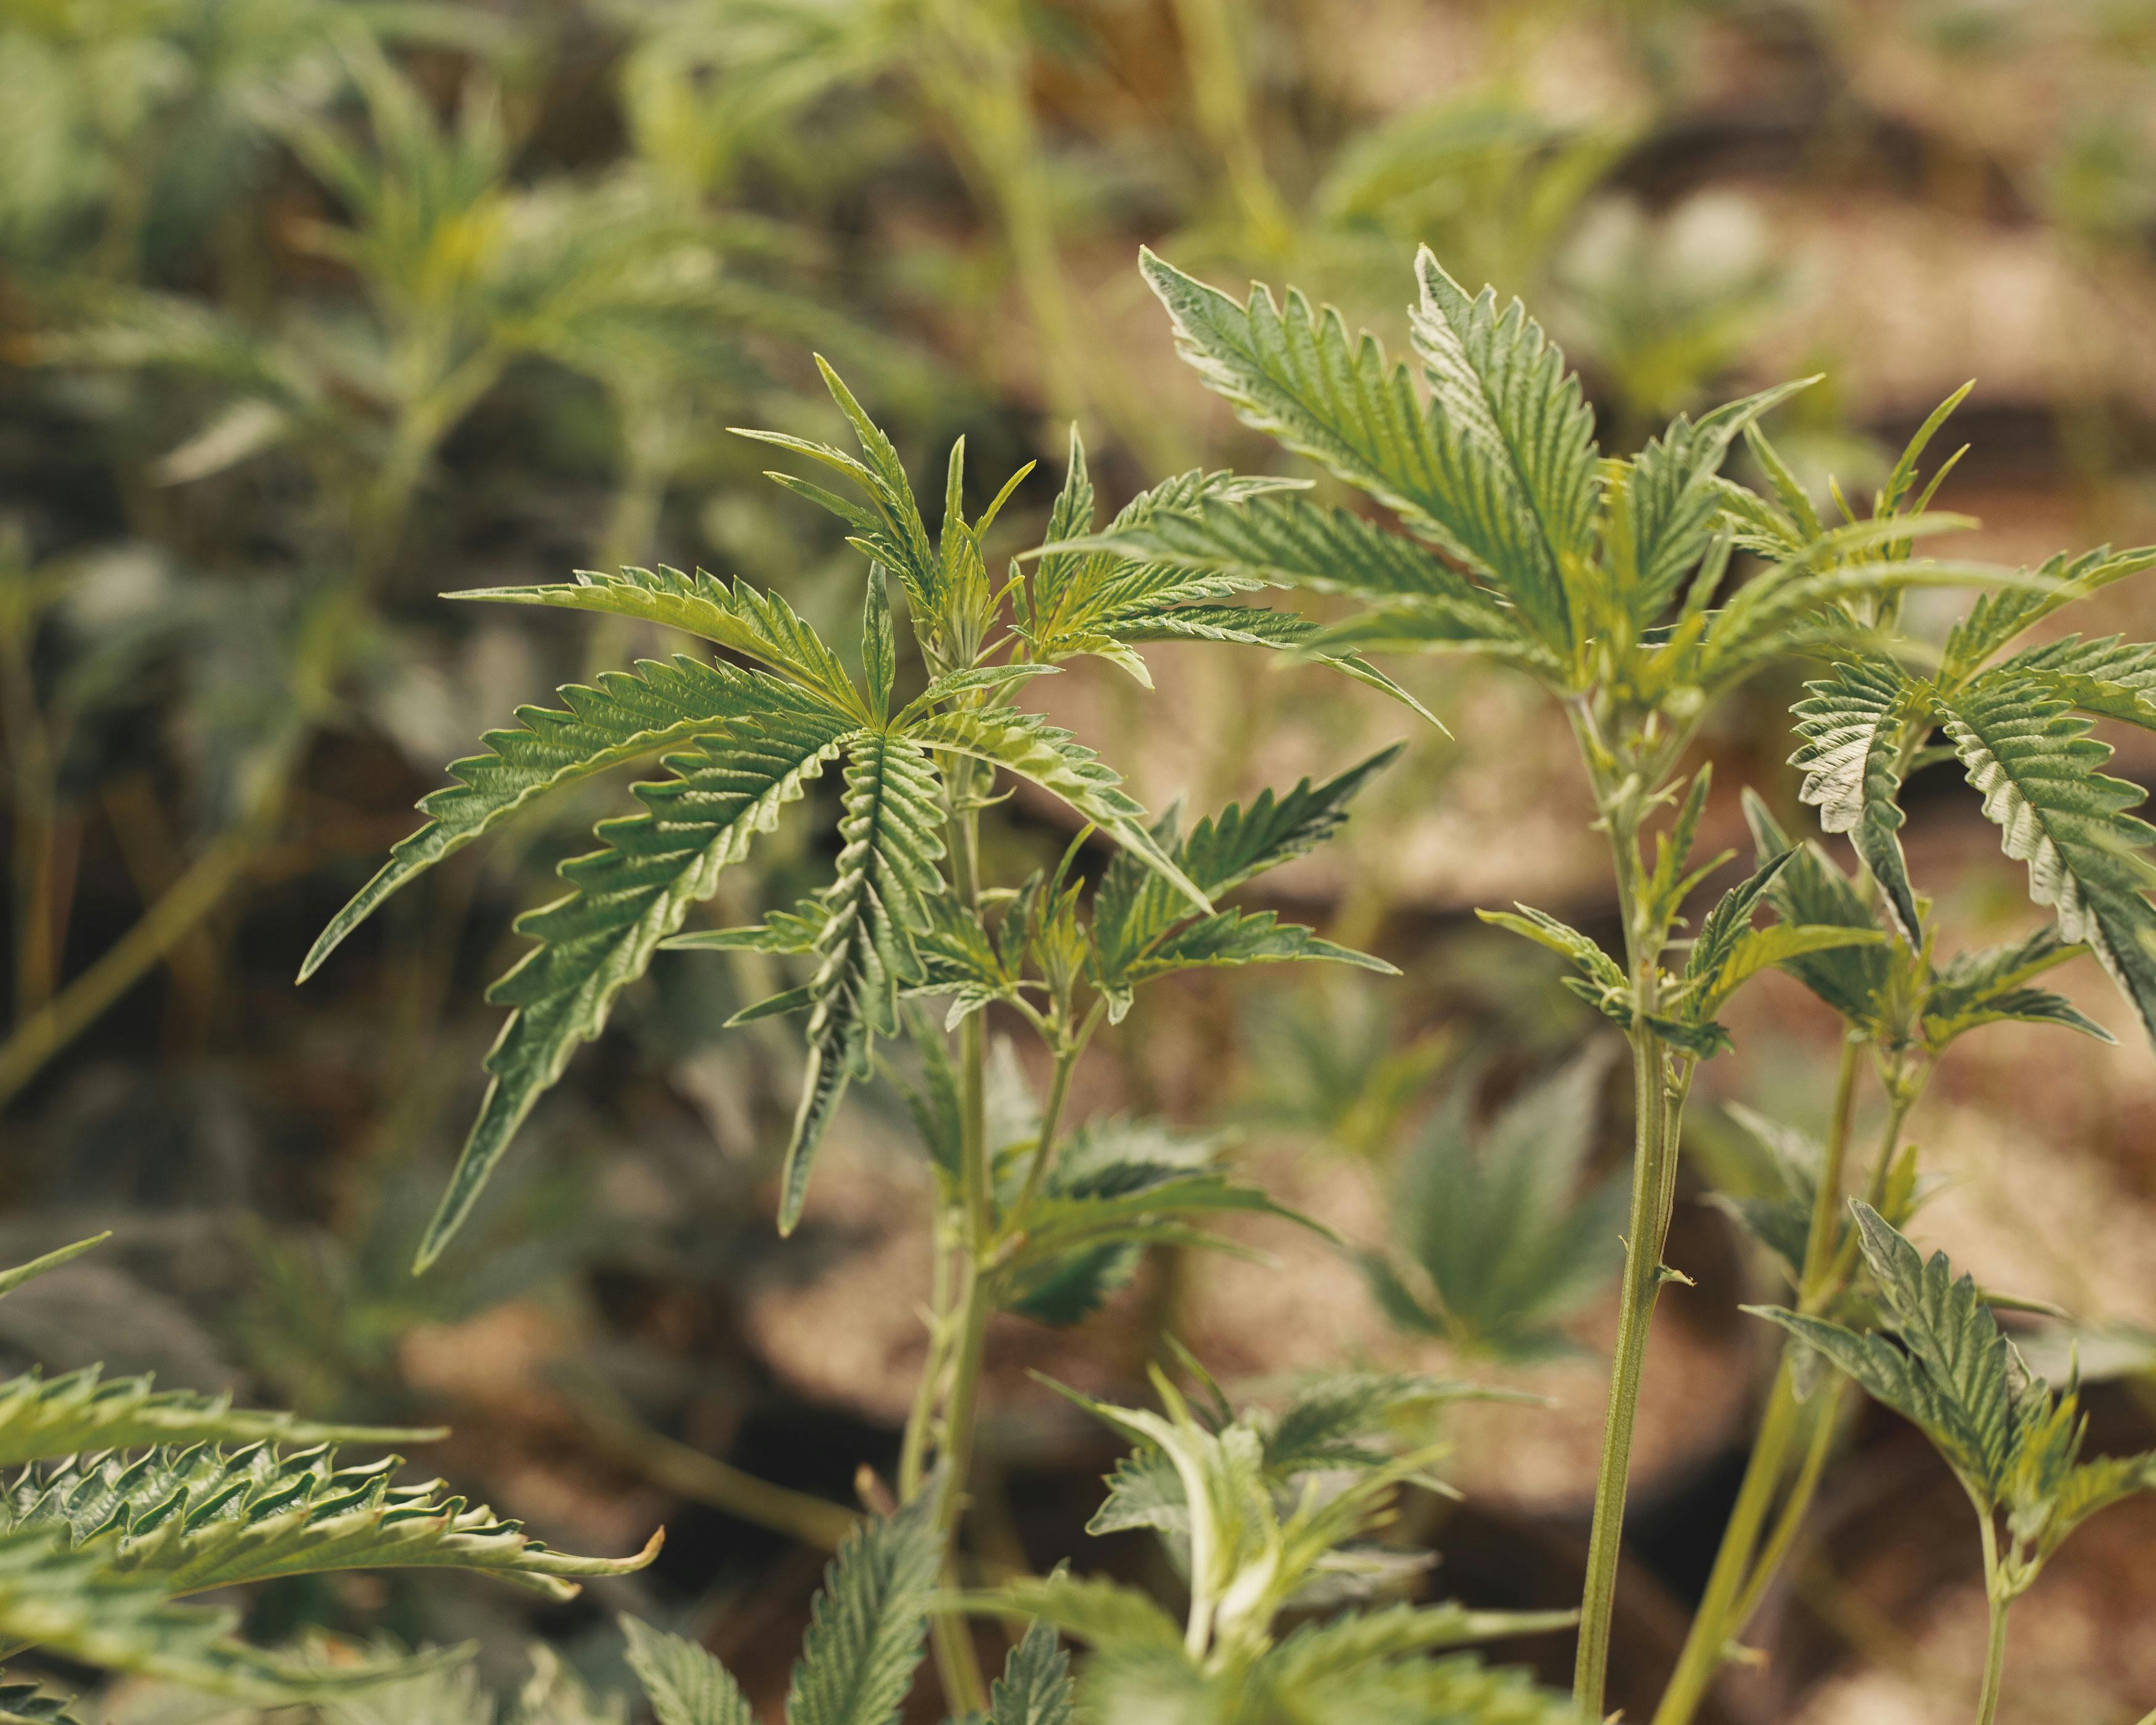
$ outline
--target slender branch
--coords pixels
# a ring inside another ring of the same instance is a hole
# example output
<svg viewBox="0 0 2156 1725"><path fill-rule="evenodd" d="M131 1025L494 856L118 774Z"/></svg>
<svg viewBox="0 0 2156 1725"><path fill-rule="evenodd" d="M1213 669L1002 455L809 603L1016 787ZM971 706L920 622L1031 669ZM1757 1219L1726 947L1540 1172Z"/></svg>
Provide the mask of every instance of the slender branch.
<svg viewBox="0 0 2156 1725"><path fill-rule="evenodd" d="M1844 1034L1840 1056L1829 1133L1815 1192L1799 1283L1799 1308L1814 1312L1831 1291L1829 1282L1840 1234L1844 1211L1842 1190L1862 1043L1855 1034ZM1890 1154L1893 1147L1890 1140L1881 1153Z"/></svg>
<svg viewBox="0 0 2156 1725"><path fill-rule="evenodd" d="M1731 1635L1727 1625L1738 1620L1735 1603L1741 1597L1754 1549L1780 1483L1783 1465L1799 1414L1786 1351L1775 1374L1748 1464L1703 1594L1677 1663L1653 1719L1653 1725L1676 1725L1692 1717L1720 1669Z"/></svg>
<svg viewBox="0 0 2156 1725"><path fill-rule="evenodd" d="M1783 1482L1799 1423L1791 1366L1791 1344L1785 1343L1770 1394L1707 1584L1667 1687L1653 1718L1653 1725L1688 1725L1711 1688L1731 1642L1740 1635L1792 1545L1816 1489L1835 1427L1832 1404L1822 1409L1798 1477L1790 1487L1763 1553L1758 1542ZM1799 1308L1815 1312L1842 1286L1853 1264L1835 1250L1841 1235L1841 1193L1863 1043L1845 1036L1841 1047L1827 1141L1812 1210L1798 1294ZM1899 1090L1890 1090L1889 1117L1872 1177L1875 1186L1892 1157L1906 1106L1894 1106Z"/></svg>
<svg viewBox="0 0 2156 1725"><path fill-rule="evenodd" d="M1012 1206L1002 1233L1008 1238L1022 1232L1054 1160L1055 1140L1075 1064L1104 1014L1105 1002L1096 1001L1075 1033L1055 1044L1055 1065L1034 1156L1019 1194Z"/></svg>
<svg viewBox="0 0 2156 1725"><path fill-rule="evenodd" d="M1766 1591L1789 1558L1815 1493L1840 1424L1841 1406L1847 1390L1846 1382L1838 1377L1818 1387L1811 1436L1774 1527L1758 1557L1743 1592L1727 1617L1731 1635L1741 1635L1759 1606Z"/></svg>
<svg viewBox="0 0 2156 1725"><path fill-rule="evenodd" d="M908 1502L917 1495L926 1477L926 1461L930 1434L947 1363L952 1321L952 1273L956 1242L949 1235L939 1203L933 1226L936 1236L932 1255L932 1276L927 1346L902 1440L899 1474L900 1497Z"/></svg>
<svg viewBox="0 0 2156 1725"><path fill-rule="evenodd" d="M938 1507L938 1531L946 1543L946 1573L949 1575L956 1562L956 1537L972 1461L987 1324L992 1304L990 1279L978 1262L968 1260L949 1397L946 1404L940 1456L944 1476L943 1493ZM936 1659L947 1704L955 1714L963 1716L986 1707L986 1690L968 1621L958 1614L938 1613L931 1626Z"/></svg>

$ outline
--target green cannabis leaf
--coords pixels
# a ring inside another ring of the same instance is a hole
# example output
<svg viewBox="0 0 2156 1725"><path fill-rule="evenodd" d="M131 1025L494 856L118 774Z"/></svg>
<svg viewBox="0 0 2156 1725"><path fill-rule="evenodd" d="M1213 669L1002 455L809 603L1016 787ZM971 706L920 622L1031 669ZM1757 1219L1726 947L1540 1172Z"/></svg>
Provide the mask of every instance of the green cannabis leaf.
<svg viewBox="0 0 2156 1725"><path fill-rule="evenodd" d="M71 1548L95 1545L112 1575L152 1574L174 1595L298 1574L365 1568L440 1567L485 1572L556 1601L575 1596L579 1579L630 1573L650 1563L660 1541L627 1559L595 1559L554 1552L485 1509L444 1495L439 1481L414 1486L393 1484L400 1456L341 1468L327 1445L287 1453L263 1442L228 1451L209 1445L154 1449L132 1459L110 1450L27 1468L0 1498L0 1535L57 1529Z"/></svg>
<svg viewBox="0 0 2156 1725"><path fill-rule="evenodd" d="M1580 1189L1581 1172L1595 1143L1598 1103L1611 1050L1596 1046L1562 1070L1526 1090L1478 1133L1471 1128L1473 1086L1455 1086L1409 1146L1394 1177L1393 1250L1364 1255L1365 1270L1379 1304L1394 1324L1498 1359L1518 1361L1571 1351L1573 1345L1556 1324L1600 1293L1619 1268L1625 1193L1621 1177Z"/></svg>
<svg viewBox="0 0 2156 1725"><path fill-rule="evenodd" d="M2061 1394L2030 1372L1970 1276L1956 1276L1943 1252L1928 1259L1868 1204L1852 1204L1862 1256L1877 1293L1882 1331L1865 1334L1819 1318L1772 1307L1750 1307L1817 1349L1872 1396L1922 1429L1959 1479L1979 1516L1992 1621L1981 1720L1987 1725L1996 1707L2008 1609L2034 1583L2066 1538L2094 1512L2156 1486L2156 1454L2082 1460L2087 1427L2073 1384Z"/></svg>

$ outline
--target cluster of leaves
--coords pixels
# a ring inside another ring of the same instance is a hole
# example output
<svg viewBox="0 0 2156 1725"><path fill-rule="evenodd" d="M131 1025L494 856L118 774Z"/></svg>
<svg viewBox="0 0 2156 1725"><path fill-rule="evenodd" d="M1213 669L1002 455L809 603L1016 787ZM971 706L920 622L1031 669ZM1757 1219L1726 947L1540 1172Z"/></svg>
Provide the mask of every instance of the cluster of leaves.
<svg viewBox="0 0 2156 1725"><path fill-rule="evenodd" d="M1570 1615L1482 1613L1398 1602L1280 1630L1278 1619L1400 1592L1428 1565L1426 1556L1378 1543L1399 1487L1410 1483L1445 1490L1428 1472L1443 1448L1432 1439L1431 1414L1447 1402L1481 1391L1409 1375L1342 1373L1306 1381L1276 1407L1237 1409L1186 1354L1197 1389L1194 1403L1156 1368L1152 1377L1163 1411L1111 1406L1064 1389L1066 1396L1139 1447L1110 1477L1108 1497L1090 1527L1096 1534L1145 1528L1159 1536L1188 1583L1189 1609L1181 1626L1145 1595L1111 1581L1065 1573L1009 1584L978 1604L1047 1623L1092 1645L1081 1693L1094 1717L1219 1719L1248 1725L1277 1720L1553 1722L1577 1717L1562 1700L1467 1656L1435 1656L1465 1643L1564 1627Z"/></svg>
<svg viewBox="0 0 2156 1725"><path fill-rule="evenodd" d="M1598 1140L1599 1102L1611 1053L1607 1043L1585 1050L1566 1069L1526 1089L1477 1132L1473 1125L1474 1085L1456 1083L1408 1146L1395 1173L1392 1212L1394 1250L1363 1256L1373 1292L1392 1322L1408 1332L1439 1337L1470 1353L1517 1363L1575 1349L1558 1324L1603 1291L1618 1268L1625 1194L1622 1176L1608 1177L1582 1193L1582 1171Z"/></svg>
<svg viewBox="0 0 2156 1725"><path fill-rule="evenodd" d="M1919 676L1885 655L1842 661L1797 710L1804 801L1818 805L1823 829L1850 834L1900 932L1913 942L1919 919L1898 836L1904 818L1897 801L1902 783L1936 732L1982 798L1984 814L2000 828L2005 853L2028 866L2030 897L2057 916L2057 940L2090 950L2156 1036L2156 911L2146 898L2156 873L2144 853L2156 830L2129 812L2147 793L2101 771L2114 751L2090 733L2097 717L2156 726L2156 706L2144 693L2156 684L2156 647L2072 635L2007 653L2028 629L2071 603L2156 564L2156 549L2053 558L2038 585L1987 595L1950 632L1935 673Z"/></svg>
<svg viewBox="0 0 2156 1725"><path fill-rule="evenodd" d="M1754 920L1794 852L1787 850L1765 860L1743 882L1723 893L1704 917L1680 973L1657 973L1657 1009L1640 1014L1636 984L1592 937L1523 904L1513 912L1478 911L1483 920L1515 932L1571 960L1580 973L1563 979L1563 984L1628 1033L1640 1018L1662 1041L1693 1060L1709 1058L1731 1046L1731 1037L1717 1016L1741 985L1767 969L1810 954L1881 943L1885 936L1872 927L1779 922L1755 927ZM1705 803L1709 770L1698 771L1671 834L1657 834L1657 863L1648 897L1654 926L1666 927L1676 921L1675 906L1726 857L1684 873L1678 860L1687 855Z"/></svg>
<svg viewBox="0 0 2156 1725"><path fill-rule="evenodd" d="M1245 1250L1203 1225L1235 1214L1273 1216L1312 1225L1220 1166L1221 1136L1178 1132L1151 1119L1111 1117L1087 1122L1057 1147L1043 1142L1045 1123L1024 1082L1004 1062L991 1076L999 1078L989 1107L991 1178L988 1202L994 1296L998 1307L1058 1327L1081 1322L1132 1277L1147 1246L1193 1246L1233 1254ZM916 1024L915 1045L924 1056L921 1081L906 1089L909 1108L937 1173L941 1204L952 1209L961 1199L961 1079L944 1040L927 1024Z"/></svg>
<svg viewBox="0 0 2156 1725"><path fill-rule="evenodd" d="M1485 1613L1403 1602L1313 1619L1311 1615L1414 1582L1428 1560L1373 1542L1402 1484L1430 1485L1432 1415L1474 1389L1406 1375L1345 1373L1310 1379L1274 1405L1238 1411L1186 1354L1202 1394L1198 1409L1157 1373L1165 1413L1109 1406L1063 1391L1138 1446L1116 1470L1092 1532L1151 1529L1163 1538L1193 1584L1188 1631L1141 1592L1064 1568L970 1596L945 1592L937 1506L948 1482L937 1476L910 1504L857 1526L827 1569L783 1706L786 1725L892 1725L902 1714L934 1613L971 1610L1027 1624L981 1710L948 1725L1073 1725L1080 1718L1211 1718L1226 1724L1577 1725L1578 1715L1558 1697L1456 1650L1467 1644L1563 1628L1568 1615ZM326 1725L377 1725L393 1717L436 1725L589 1725L616 1718L541 1651L538 1672L506 1714L480 1694L468 1669L437 1670L320 1708ZM626 1617L629 1660L660 1725L751 1725L756 1713L737 1679L700 1646ZM1076 1673L1063 1634L1091 1650ZM1274 1620L1291 1609L1304 1620L1282 1635Z"/></svg>
<svg viewBox="0 0 2156 1725"><path fill-rule="evenodd" d="M2051 925L2011 942L1965 951L1939 963L1922 901L1917 898L1919 941L1887 940L1790 957L1780 965L1887 1057L1930 1062L1966 1033L1990 1023L2018 1022L2057 1025L2107 1041L2111 1034L2052 990L2035 986L2035 978L2086 951ZM1763 800L1748 790L1743 805L1760 857L1789 854L1790 860L1768 888L1766 903L1785 924L1866 929L1899 935L1884 900L1871 898L1813 841L1795 848Z"/></svg>
<svg viewBox="0 0 2156 1725"><path fill-rule="evenodd" d="M1371 336L1352 339L1338 316L1291 292L1284 309L1261 287L1242 306L1147 254L1144 271L1171 315L1182 353L1245 419L1392 510L1404 535L1297 495L1220 502L1121 531L1112 542L1194 570L1240 574L1357 597L1375 608L1317 637L1322 650L1411 648L1474 652L1520 670L1569 697L1599 692L1610 716L1641 720L1658 709L1676 721L1791 648L1850 626L1842 608L1858 599L1922 584L1963 584L1992 572L1867 551L1969 523L1922 513L1830 530L1775 558L1722 599L1734 540L1723 521L1741 489L1720 478L1721 464L1747 426L1803 385L1782 385L1692 421L1681 417L1634 458L1599 459L1592 415L1558 352L1520 306L1466 295L1425 249L1418 258L1414 339L1429 398Z"/></svg>
<svg viewBox="0 0 2156 1725"><path fill-rule="evenodd" d="M440 1482L398 1484L399 1457L340 1466L334 1445L433 1439L441 1433L319 1425L285 1414L234 1410L225 1400L156 1389L147 1378L104 1380L94 1368L49 1379L33 1373L0 1385L0 1460L20 1471L0 1495L0 1642L13 1657L27 1652L100 1669L155 1677L239 1700L276 1706L338 1695L412 1674L413 1661L390 1658L325 1662L264 1651L237 1638L234 1610L182 1602L186 1595L288 1577L363 1568L448 1568L490 1575L552 1600L572 1597L582 1579L629 1573L652 1561L660 1539L626 1559L588 1558L554 1551L486 1508L447 1492ZM0 1276L0 1295L96 1245L90 1240ZM24 1718L64 1717L61 1704L10 1688L4 1703Z"/></svg>
<svg viewBox="0 0 2156 1725"><path fill-rule="evenodd" d="M1753 1308L1818 1351L1876 1399L1922 1429L1951 1466L1983 1520L1994 1598L2003 1606L2025 1593L2068 1536L2093 1513L2143 1491L2156 1490L2156 1453L2082 1460L2087 1425L2073 1384L2060 1394L2031 1373L1998 1324L1989 1300L1967 1274L1956 1277L1943 1252L1926 1260L1877 1210L1857 1202L1852 1208L1877 1326L1869 1332L1779 1308Z"/></svg>
<svg viewBox="0 0 2156 1725"><path fill-rule="evenodd" d="M746 1009L745 1019L804 1011L810 1056L783 1181L781 1230L799 1219L814 1154L850 1081L868 1076L876 1039L898 1034L906 996L949 994L956 1017L1043 989L1062 1013L1082 982L1118 1017L1138 982L1189 968L1318 957L1379 965L1265 913L1215 910L1211 899L1322 840L1383 756L1329 783L1230 809L1179 836L1173 819L1150 824L1110 768L1045 718L1005 704L1020 685L1081 653L1127 659L1132 640L1175 639L1200 626L1219 637L1282 645L1193 602L1199 590L1118 555L1050 558L992 586L979 543L1022 472L973 521L962 511L963 442L952 451L942 529L932 545L896 451L828 367L830 393L853 429L860 454L773 433L748 434L837 470L860 492L856 502L787 474L772 477L842 517L870 562L859 680L782 598L706 575L634 570L557 586L488 590L460 597L598 612L681 629L748 662L677 658L562 691L566 710L527 709L421 807L430 819L331 923L307 958L303 977L395 891L541 798L625 762L657 758L670 777L634 788L644 813L600 824L602 850L562 865L572 893L518 922L539 943L490 996L515 1009L486 1062L494 1081L419 1258L429 1263L464 1220L516 1128L663 944L802 953L814 967L808 982ZM943 831L988 799L983 778L999 770L1040 787L1121 846L1081 927L1079 885L1064 868L1025 883L993 925L983 911L971 857L951 858ZM836 876L817 897L754 928L674 937L691 906L833 761L844 762ZM1101 1193L1065 1249L1090 1251L1120 1240L1133 1214L1160 1214L1166 1195ZM896 576L924 685L898 701L899 643L886 571ZM1156 488L1146 506L1158 516L1220 489L1219 475L1191 475ZM1092 502L1080 451L1055 508L1066 532L1085 522ZM1006 599L1019 621L996 633Z"/></svg>

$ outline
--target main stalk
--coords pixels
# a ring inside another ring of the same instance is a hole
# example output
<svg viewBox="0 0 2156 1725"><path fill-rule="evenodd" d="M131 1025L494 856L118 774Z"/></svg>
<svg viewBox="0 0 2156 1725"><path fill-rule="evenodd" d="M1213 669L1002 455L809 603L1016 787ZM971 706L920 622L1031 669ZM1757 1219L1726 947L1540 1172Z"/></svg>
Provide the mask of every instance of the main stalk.
<svg viewBox="0 0 2156 1725"><path fill-rule="evenodd" d="M1662 1252L1672 1209L1683 1093L1671 1070L1666 1045L1648 1022L1658 1003L1662 930L1649 926L1650 911L1640 894L1637 798L1621 799L1598 783L1598 798L1611 843L1635 996L1631 1039L1635 1096L1635 1131L1632 1189L1609 1397L1596 1486L1574 1680L1574 1698L1589 1717L1601 1717L1628 1481L1648 1337L1663 1276Z"/></svg>

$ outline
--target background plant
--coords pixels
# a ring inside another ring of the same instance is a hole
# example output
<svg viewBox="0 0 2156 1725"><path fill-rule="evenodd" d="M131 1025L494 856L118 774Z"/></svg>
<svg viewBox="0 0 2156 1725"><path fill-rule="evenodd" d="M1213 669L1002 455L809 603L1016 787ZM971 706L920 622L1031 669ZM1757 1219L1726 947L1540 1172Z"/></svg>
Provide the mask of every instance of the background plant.
<svg viewBox="0 0 2156 1725"><path fill-rule="evenodd" d="M1638 1122L1623 1290L1583 1615L1574 1698L1591 1714L1601 1712L1625 1491L1650 1321L1664 1283L1683 1112L1697 1065L1731 1044L1718 1016L1741 984L1769 967L1845 971L1851 951L1917 947L1920 922L1902 860L1895 787L1934 726L1944 726L2013 857L2030 862L2031 898L2061 912L2058 932L1965 967L1930 1007L1941 1040L1990 1015L2087 1023L2056 996L2003 997L2083 940L2142 1014L2151 875L2135 855L2152 831L2125 811L2144 793L2097 772L2110 754L2073 706L2130 716L2140 649L2072 638L1984 670L2031 622L2151 564L2149 552L2063 557L1984 597L1947 638L1938 680L1913 680L1883 653L1845 663L1797 709L1804 792L1829 830L1849 833L1885 904L1886 930L1820 890L1783 889L1784 921L1750 926L1798 854L1784 844L1702 916L1680 973L1663 963L1686 900L1727 857L1691 865L1711 776L1683 759L1712 701L1784 655L1849 653L1897 625L1902 596L1914 587L1983 582L1984 570L1914 557L1917 540L1967 523L1928 510L1951 459L1919 490L1917 464L1953 398L1919 429L1864 517L1826 526L1756 428L1760 415L1800 386L1785 386L1672 425L1632 459L1599 465L1577 381L1517 300L1502 311L1491 290L1471 300L1424 249L1412 334L1428 401L1377 343L1291 291L1284 311L1262 286L1242 306L1148 255L1145 265L1186 357L1242 417L1391 508L1404 533L1296 497L1224 502L1139 524L1105 541L1189 569L1346 593L1376 608L1318 636L1325 645L1479 653L1527 673L1565 701L1613 858L1626 963L1542 911L1482 913L1573 963L1568 985L1630 1034ZM1736 437L1747 433L1777 497L1737 488L1718 473ZM1825 1296L1832 1221L1803 1254L1812 1297ZM1820 1171L1817 1209L1839 1203L1839 1154ZM1724 596L1733 550L1741 544L1761 566ZM1648 855L1643 832L1663 805L1675 811ZM1883 983L1864 1010L1886 1014Z"/></svg>

